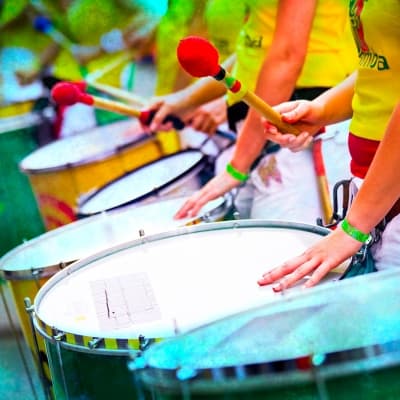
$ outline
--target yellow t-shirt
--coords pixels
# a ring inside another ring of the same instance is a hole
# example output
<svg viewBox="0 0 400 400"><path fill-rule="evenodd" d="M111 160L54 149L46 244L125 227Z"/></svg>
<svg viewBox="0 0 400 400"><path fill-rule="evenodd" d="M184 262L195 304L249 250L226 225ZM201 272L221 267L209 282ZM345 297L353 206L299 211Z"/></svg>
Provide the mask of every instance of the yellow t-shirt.
<svg viewBox="0 0 400 400"><path fill-rule="evenodd" d="M328 87L333 86L345 78L356 66L356 53L355 48L350 39L351 34L348 23L347 0L320 0L317 6L309 41L307 54L304 65L296 86L297 88ZM245 0L249 10L249 16L247 21L240 33L236 50L237 61L231 74L240 81L250 90L254 90L261 66L271 44L274 32L279 0ZM240 99L229 91L228 96L228 103L232 104Z"/></svg>
<svg viewBox="0 0 400 400"><path fill-rule="evenodd" d="M359 1L357 5L353 5L350 10L353 29L359 53L358 77L356 83L355 94L353 98L353 116L349 130L356 136L372 140L381 140L394 107L399 102L400 96L400 59L399 55L400 43L400 0L370 0L365 2Z"/></svg>

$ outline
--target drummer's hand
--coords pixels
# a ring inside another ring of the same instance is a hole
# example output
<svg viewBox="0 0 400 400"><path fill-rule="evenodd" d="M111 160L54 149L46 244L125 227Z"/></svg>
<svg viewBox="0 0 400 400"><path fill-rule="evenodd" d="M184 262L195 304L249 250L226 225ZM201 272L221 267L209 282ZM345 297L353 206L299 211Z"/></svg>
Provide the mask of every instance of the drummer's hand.
<svg viewBox="0 0 400 400"><path fill-rule="evenodd" d="M232 189L238 186L241 182L230 176L227 172L223 171L213 178L202 188L191 196L183 205L174 216L175 219L178 219L196 216L202 207L207 203L223 195Z"/></svg>
<svg viewBox="0 0 400 400"><path fill-rule="evenodd" d="M279 292L292 286L302 279L307 275L311 275L303 286L307 288L316 285L326 275L333 269L352 256L361 248L361 243L351 237L339 227L330 233L308 249L302 254L287 261L281 265L267 272L257 281L260 286L275 283L272 290Z"/></svg>
<svg viewBox="0 0 400 400"><path fill-rule="evenodd" d="M226 121L227 117L227 109L225 100L222 98L220 98L205 104L199 107L195 110L191 112L185 114L182 119L185 124L190 126L194 129L201 132L211 135L215 134L219 126Z"/></svg>
<svg viewBox="0 0 400 400"><path fill-rule="evenodd" d="M167 95L156 97L149 103L148 108L150 110L154 110L155 112L154 116L149 126L150 131L154 132L162 130L166 131L171 130L173 126L171 122L164 122L164 121L168 115L173 115L177 117L182 118L183 113L182 106L181 106L184 101L183 96L178 92Z"/></svg>
<svg viewBox="0 0 400 400"><path fill-rule="evenodd" d="M263 120L264 126L264 132L266 139L279 144L283 147L286 147L295 152L300 151L308 147L311 143L315 134L319 131L321 127L318 123L318 117L320 110L316 108L315 104L306 100L298 100L300 101L285 102L273 108L282 115L282 121L293 124L302 132L296 136L296 135L280 132L278 128L265 119Z"/></svg>

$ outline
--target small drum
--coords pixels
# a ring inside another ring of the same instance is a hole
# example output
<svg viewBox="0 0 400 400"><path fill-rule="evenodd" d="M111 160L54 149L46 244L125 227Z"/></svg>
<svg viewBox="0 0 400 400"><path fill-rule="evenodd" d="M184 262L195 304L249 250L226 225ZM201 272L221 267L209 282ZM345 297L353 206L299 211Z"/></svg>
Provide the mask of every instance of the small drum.
<svg viewBox="0 0 400 400"><path fill-rule="evenodd" d="M28 113L15 117L2 118L0 121L0 170L2 171L0 175L0 229L2 233L0 243L0 257L14 247L44 232L44 228L37 204L28 179L19 171L18 164L21 160L38 147L36 140L37 127L39 123L39 118L33 113Z"/></svg>
<svg viewBox="0 0 400 400"><path fill-rule="evenodd" d="M230 212L233 202L230 194L211 201L200 211L199 216L194 219L174 220L173 215L186 198L182 197L160 201L156 203L134 207L128 207L77 221L43 234L15 248L0 259L0 277L6 279L12 294L23 333L27 343L38 363L39 368L43 368L45 374L50 377L47 366L43 341L38 340L39 350L36 346L25 305L24 299L28 297L33 299L42 285L52 276L73 262L109 247L138 238L146 234L156 233L186 225L205 222L212 222L222 219Z"/></svg>
<svg viewBox="0 0 400 400"><path fill-rule="evenodd" d="M93 193L81 197L78 204L77 217L85 217L106 211L129 205L149 203L164 198L180 196L185 196L200 188L211 177L213 172L209 158L201 150L187 149L172 154L147 164L107 184Z"/></svg>
<svg viewBox="0 0 400 400"><path fill-rule="evenodd" d="M21 170L28 176L39 205L40 211L45 222L45 227L49 230L71 222L76 219L74 211L79 197L88 191L97 189L106 183L138 167L155 160L164 155L162 143L154 136L150 136L141 132L140 124L135 120L126 120L95 128L82 134L69 137L62 139L45 146L26 157L20 164Z"/></svg>
<svg viewBox="0 0 400 400"><path fill-rule="evenodd" d="M297 254L329 232L327 229L313 226L251 220L237 220L194 225L148 236L113 247L72 264L54 276L39 290L34 303L34 326L45 341L56 399L76 399L87 398L96 399L125 398L136 399L137 394L127 367L130 352L146 348L150 343L174 336L178 332L186 332L216 319L266 303L273 303L286 297L272 291L270 286L258 287L256 280L266 268L274 266L289 257L290 253ZM327 280L337 279L339 270L330 274ZM130 227L129 221L124 225ZM287 292L299 290L294 288Z"/></svg>
<svg viewBox="0 0 400 400"><path fill-rule="evenodd" d="M141 387L150 399L277 399L281 400L304 399L397 399L400 395L400 317L399 309L400 272L392 270L358 277L338 283L328 283L312 290L287 295L278 303L263 306L230 316L152 346L139 357L134 353L130 366L134 372L134 384Z"/></svg>

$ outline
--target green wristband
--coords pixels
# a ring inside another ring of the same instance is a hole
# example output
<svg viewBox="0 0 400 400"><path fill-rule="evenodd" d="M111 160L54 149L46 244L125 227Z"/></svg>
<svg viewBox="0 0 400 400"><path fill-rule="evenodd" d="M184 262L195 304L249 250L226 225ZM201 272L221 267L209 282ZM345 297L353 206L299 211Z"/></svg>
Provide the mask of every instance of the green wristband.
<svg viewBox="0 0 400 400"><path fill-rule="evenodd" d="M226 166L226 171L235 179L241 182L242 182L246 181L249 177L249 175L245 173L243 173L234 168L229 162Z"/></svg>
<svg viewBox="0 0 400 400"><path fill-rule="evenodd" d="M359 230L353 226L345 219L341 222L341 227L344 232L356 240L362 243L369 243L372 238L372 237L369 233L365 233Z"/></svg>

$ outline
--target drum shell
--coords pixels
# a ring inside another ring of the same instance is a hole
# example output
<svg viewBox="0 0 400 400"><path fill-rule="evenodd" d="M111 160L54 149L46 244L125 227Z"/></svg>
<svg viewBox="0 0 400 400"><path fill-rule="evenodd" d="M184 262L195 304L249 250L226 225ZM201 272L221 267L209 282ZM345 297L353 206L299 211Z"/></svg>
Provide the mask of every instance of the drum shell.
<svg viewBox="0 0 400 400"><path fill-rule="evenodd" d="M123 132L131 121L120 121L82 134L82 139L87 138L88 146L95 145L97 141L112 141L115 145L107 150L99 150L99 153L87 158L83 155L81 160L49 168L31 168L27 158L20 163L20 168L28 177L39 206L40 212L44 220L46 229L50 230L71 222L75 220L75 210L79 197L98 188L114 179L147 163L155 160L164 155L165 148L163 142L159 140L157 135L153 136L136 132L131 135L131 139L125 138ZM57 144L53 143L48 146L65 146L65 152L71 152L78 151L73 147L77 138L71 137L60 140ZM41 153L37 152L29 157L40 159ZM178 150L179 146L174 149L168 147L167 151ZM123 145L119 146L117 140L123 141ZM113 135L118 137L113 141ZM175 142L176 147L180 143Z"/></svg>
<svg viewBox="0 0 400 400"><path fill-rule="evenodd" d="M79 379L74 374L74 365L82 361L82 365L92 360L94 364L101 365L101 357L107 358L106 365L112 362L121 363L115 370L127 368L128 354L141 348L140 333L140 321L134 330L125 330L117 331L112 335L105 334L103 338L101 332L97 332L98 327L87 334L80 334L78 329L66 328L54 320L50 323L41 311L41 304L52 291L53 287L60 285L68 284L82 273L88 273L87 266L95 267L99 261L102 265L108 264L113 266L112 271L118 275L115 257L121 252L130 252L131 248L140 252L144 251L143 255L152 253L153 257L158 251L148 252L147 247L151 248L153 244L167 240L167 247L169 240L174 241L182 236L186 239L182 249L193 239L191 233L199 233L199 239L206 232L211 231L217 234L221 231L240 235L247 227L256 228L268 227L268 223L264 221L241 221L212 223L188 227L152 235L108 249L72 264L49 280L41 289L35 299L35 328L46 341L47 352L50 362L52 377L58 393L58 398L67 398L67 391L72 391L72 398L79 395L91 398L103 398L95 382L107 381L108 372L100 367L99 375L92 376L92 372L81 371ZM137 387L130 382L125 381L126 374L122 373L115 386L110 383L116 394L123 387L130 394L136 392ZM161 341L173 333L173 327L170 326L155 336L149 332L143 331L143 336L150 344L154 341ZM182 267L188 267L187 252L180 255L176 254L179 260L170 260L170 256L162 257L165 262L170 261L169 266L183 262ZM204 295L204 287L200 282L198 287L203 288L201 297L194 294L193 303L186 301L194 307L200 307L205 300ZM183 292L172 295L177 299L182 299L183 294L191 292L191 286L185 287L186 280L182 279L178 286ZM317 237L328 232L323 228L311 227L311 236L315 233ZM89 305L86 301L75 296L82 290L74 285L76 292L74 296L74 303ZM194 324L202 324L204 316L201 312L193 314ZM135 267L128 273L134 273L137 268L141 269L140 262L136 257L135 262L130 266ZM215 318L215 313L222 312L209 309L206 318ZM162 270L162 265L149 261L154 268ZM176 272L164 270L170 275L172 282ZM71 384L67 389L63 388L64 379ZM255 297L262 296L264 301L268 301L262 294L256 291ZM102 280L102 273L96 273L96 280ZM180 325L177 329L185 331L188 327ZM86 317L82 316L79 323L86 323ZM250 295L249 303L256 300ZM59 311L57 318L62 315L64 311ZM238 248L234 243L224 242ZM234 288L235 298L239 296ZM169 310L164 310L165 314L169 315ZM81 292L90 294L90 290ZM125 261L120 265L125 268ZM220 282L219 278L215 277L216 281ZM246 302L241 306L246 308ZM206 242L213 242L212 238ZM201 246L198 242L197 238L196 245ZM228 313L232 310L223 310ZM121 282L128 281L123 278ZM175 255L176 250L171 250ZM218 310L223 306L218 305Z"/></svg>
<svg viewBox="0 0 400 400"><path fill-rule="evenodd" d="M38 118L33 114L26 114L18 117L14 117L3 119L0 123L0 167L2 172L0 180L0 228L1 232L0 249L0 257L14 247L44 232L44 227L35 198L28 180L19 170L18 163L26 156L37 148L36 136L38 123Z"/></svg>

